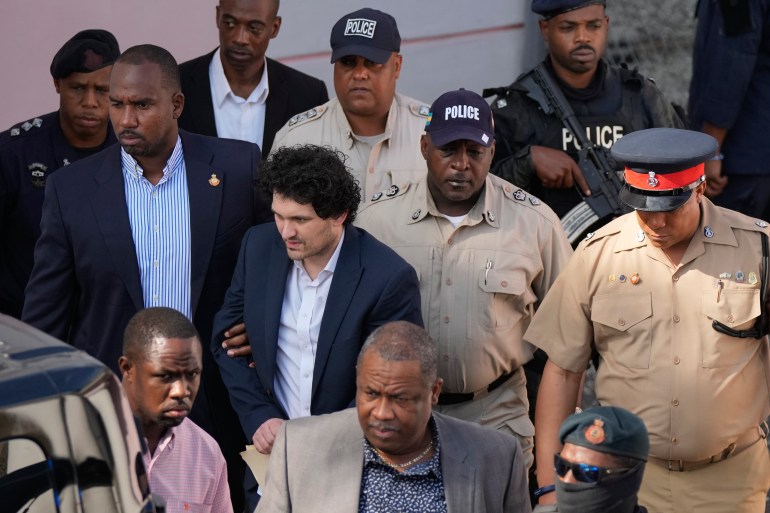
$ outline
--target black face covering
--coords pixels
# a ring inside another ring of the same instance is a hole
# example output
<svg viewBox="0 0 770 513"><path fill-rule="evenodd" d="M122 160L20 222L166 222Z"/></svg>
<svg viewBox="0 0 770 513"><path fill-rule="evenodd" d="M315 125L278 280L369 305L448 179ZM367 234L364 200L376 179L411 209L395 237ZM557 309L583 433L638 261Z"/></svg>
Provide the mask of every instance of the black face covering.
<svg viewBox="0 0 770 513"><path fill-rule="evenodd" d="M560 513L634 513L637 508L637 493L641 484L644 470L644 462L640 462L630 471L618 476L605 478L596 483L567 483L558 478L556 480L556 488L558 508Z"/></svg>

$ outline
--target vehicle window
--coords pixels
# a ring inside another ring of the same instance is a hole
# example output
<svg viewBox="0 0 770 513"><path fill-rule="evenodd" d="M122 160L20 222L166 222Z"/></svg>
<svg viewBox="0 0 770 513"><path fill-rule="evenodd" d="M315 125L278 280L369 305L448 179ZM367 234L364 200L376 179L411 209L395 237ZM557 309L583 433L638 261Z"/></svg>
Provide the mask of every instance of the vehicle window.
<svg viewBox="0 0 770 513"><path fill-rule="evenodd" d="M0 503L3 511L22 513L28 513L59 512L56 497L57 491L55 486L57 465L53 461L48 459L40 446L34 441L24 438L13 438L0 441Z"/></svg>

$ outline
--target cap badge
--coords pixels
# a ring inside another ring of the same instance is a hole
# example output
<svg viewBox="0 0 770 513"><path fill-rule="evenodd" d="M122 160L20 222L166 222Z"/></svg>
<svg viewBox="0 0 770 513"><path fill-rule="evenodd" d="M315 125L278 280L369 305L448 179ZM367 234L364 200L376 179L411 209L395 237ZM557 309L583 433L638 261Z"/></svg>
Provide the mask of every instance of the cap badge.
<svg viewBox="0 0 770 513"><path fill-rule="evenodd" d="M705 227L704 228L704 233L705 237L709 238L713 238L714 237L714 233L711 227L707 226Z"/></svg>
<svg viewBox="0 0 770 513"><path fill-rule="evenodd" d="M212 174L210 179L208 180L209 184L213 187L217 187L220 183L221 182L219 178L218 179L216 174Z"/></svg>
<svg viewBox="0 0 770 513"><path fill-rule="evenodd" d="M763 228L764 228L768 227L768 223L764 221L760 220L755 223L758 227Z"/></svg>
<svg viewBox="0 0 770 513"><path fill-rule="evenodd" d="M541 204L540 200L537 198L533 196L530 196L529 199L530 203L534 206L537 206Z"/></svg>
<svg viewBox="0 0 770 513"><path fill-rule="evenodd" d="M421 213L421 209L418 208L411 216L413 220L417 220L419 217Z"/></svg>
<svg viewBox="0 0 770 513"><path fill-rule="evenodd" d="M745 278L745 276L744 272L739 270L735 273L735 277L737 282L744 282Z"/></svg>
<svg viewBox="0 0 770 513"><path fill-rule="evenodd" d="M639 242L643 242L645 239L645 232L641 230L637 233L636 237L636 241Z"/></svg>
<svg viewBox="0 0 770 513"><path fill-rule="evenodd" d="M355 18L353 19L348 19L345 27L344 36L359 36L371 39L374 37L375 30L377 22L375 21L362 18Z"/></svg>
<svg viewBox="0 0 770 513"><path fill-rule="evenodd" d="M755 285L758 281L757 276L755 272L749 272L748 279L748 283L752 285Z"/></svg>
<svg viewBox="0 0 770 513"><path fill-rule="evenodd" d="M630 278L630 280L633 285L638 285L636 284L640 283L641 279L637 273L634 273Z"/></svg>
<svg viewBox="0 0 770 513"><path fill-rule="evenodd" d="M604 422L599 419L595 419L593 424L585 429L584 434L585 437L588 442L597 445L602 444L605 440L605 433L603 427Z"/></svg>
<svg viewBox="0 0 770 513"><path fill-rule="evenodd" d="M526 195L524 191L521 189L517 189L513 194L514 198L519 201L523 201L526 199Z"/></svg>
<svg viewBox="0 0 770 513"><path fill-rule="evenodd" d="M655 176L655 172L649 172L648 175L648 180L647 182L650 187L656 187L659 185L659 181Z"/></svg>

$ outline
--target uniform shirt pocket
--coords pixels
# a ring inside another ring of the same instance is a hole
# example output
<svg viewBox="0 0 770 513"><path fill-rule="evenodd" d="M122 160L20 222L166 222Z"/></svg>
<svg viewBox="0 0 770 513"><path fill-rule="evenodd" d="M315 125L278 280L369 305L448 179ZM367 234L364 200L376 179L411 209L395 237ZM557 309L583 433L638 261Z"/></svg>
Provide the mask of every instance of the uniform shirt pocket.
<svg viewBox="0 0 770 513"><path fill-rule="evenodd" d="M625 367L644 369L649 368L652 340L652 309L651 292L646 292L623 294L607 294L594 296L591 308L591 319L594 325L594 336L597 349L603 357L608 356Z"/></svg>
<svg viewBox="0 0 770 513"><path fill-rule="evenodd" d="M757 348L756 339L750 338L743 339L721 334L715 331L712 326L712 321L716 320L728 327L737 330L747 330L753 327L761 313L759 293L759 289L725 289L718 292L716 288L703 290L702 297L702 311L709 321L703 324L702 345L702 362L704 368L715 368L733 365L748 360Z"/></svg>
<svg viewBox="0 0 770 513"><path fill-rule="evenodd" d="M487 273L484 269L479 278L479 286L483 293L479 295L475 308L475 316L483 328L494 330L503 330L514 326L522 316L524 307L522 297L527 287L525 273L517 270L498 270L490 269Z"/></svg>

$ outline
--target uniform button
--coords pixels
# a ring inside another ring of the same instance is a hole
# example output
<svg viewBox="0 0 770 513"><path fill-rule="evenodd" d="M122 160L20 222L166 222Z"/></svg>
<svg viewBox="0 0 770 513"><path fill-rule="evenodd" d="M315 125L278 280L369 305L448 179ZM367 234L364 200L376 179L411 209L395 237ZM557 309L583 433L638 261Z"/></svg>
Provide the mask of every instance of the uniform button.
<svg viewBox="0 0 770 513"><path fill-rule="evenodd" d="M452 238L451 238L449 239L448 239L447 243L449 246L453 245L454 242Z"/></svg>
<svg viewBox="0 0 770 513"><path fill-rule="evenodd" d="M672 437L671 441L674 445L678 444L678 439L676 437Z"/></svg>
<svg viewBox="0 0 770 513"><path fill-rule="evenodd" d="M504 280L504 281L501 282L501 286L504 288L506 288L508 286L508 282Z"/></svg>
<svg viewBox="0 0 770 513"><path fill-rule="evenodd" d="M674 406L678 406L679 404L679 403L678 399L673 399L671 402L672 405Z"/></svg>
<svg viewBox="0 0 770 513"><path fill-rule="evenodd" d="M675 356L673 360L674 364L678 365L680 362L680 358Z"/></svg>
<svg viewBox="0 0 770 513"><path fill-rule="evenodd" d="M624 319L620 319L619 318L618 323L620 326L625 326L626 323Z"/></svg>
<svg viewBox="0 0 770 513"><path fill-rule="evenodd" d="M448 285L452 285L452 280L451 278L447 278L445 282Z"/></svg>
<svg viewBox="0 0 770 513"><path fill-rule="evenodd" d="M674 315L673 319L675 323L679 323L680 321L680 317L678 315Z"/></svg>
<svg viewBox="0 0 770 513"><path fill-rule="evenodd" d="M677 276L673 276L673 278L672 278L674 282L675 282L679 281L679 277Z"/></svg>
<svg viewBox="0 0 770 513"><path fill-rule="evenodd" d="M154 228L153 228L155 232L158 232L159 228L158 225L154 225Z"/></svg>
<svg viewBox="0 0 770 513"><path fill-rule="evenodd" d="M304 379L305 377L306 379L310 377L310 374L309 373L305 373L304 375Z"/></svg>
<svg viewBox="0 0 770 513"><path fill-rule="evenodd" d="M158 194L157 191L154 191L152 194L153 198L157 198Z"/></svg>
<svg viewBox="0 0 770 513"><path fill-rule="evenodd" d="M449 320L450 322L449 316L445 316L443 319L444 324L445 323L449 323Z"/></svg>
<svg viewBox="0 0 770 513"><path fill-rule="evenodd" d="M153 295L153 300L156 301L158 300L158 295L156 294Z"/></svg>
<svg viewBox="0 0 770 513"><path fill-rule="evenodd" d="M730 323L734 322L734 317L732 315L728 315L727 319Z"/></svg>
<svg viewBox="0 0 770 513"><path fill-rule="evenodd" d="M158 268L159 266L159 261L157 260L155 260L153 264L155 268Z"/></svg>

